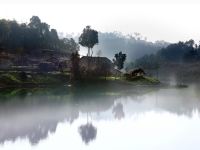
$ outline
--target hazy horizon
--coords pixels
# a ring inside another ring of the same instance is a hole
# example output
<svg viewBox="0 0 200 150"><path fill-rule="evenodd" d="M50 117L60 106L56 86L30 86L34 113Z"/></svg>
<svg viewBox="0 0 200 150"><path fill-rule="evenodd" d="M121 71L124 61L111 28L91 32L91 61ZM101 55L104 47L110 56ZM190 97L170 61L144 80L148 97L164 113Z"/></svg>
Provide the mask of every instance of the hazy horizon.
<svg viewBox="0 0 200 150"><path fill-rule="evenodd" d="M198 20L198 14L200 14L200 8L199 10L200 3L194 0L189 2L185 0L185 1L176 0L164 1L153 0L149 1L143 0L139 2L135 0L133 1L126 0L122 2L119 0L115 3L113 0L109 1L95 1L87 0L83 2L79 0L72 1L70 0L66 1L62 0L43 1L33 0L28 1L22 0L15 1L11 0L4 0L0 2L2 7L0 10L1 15L0 19L14 19L19 22L28 22L32 15L36 15L40 17L43 22L47 22L53 28L57 29L58 32L73 34L81 33L83 29L86 25L91 25L95 29L102 32L109 32L118 31L124 34L134 34L135 32L140 33L150 41L163 40L170 42L186 41L192 38L197 42L200 40L200 33L198 30L200 26L200 22Z"/></svg>

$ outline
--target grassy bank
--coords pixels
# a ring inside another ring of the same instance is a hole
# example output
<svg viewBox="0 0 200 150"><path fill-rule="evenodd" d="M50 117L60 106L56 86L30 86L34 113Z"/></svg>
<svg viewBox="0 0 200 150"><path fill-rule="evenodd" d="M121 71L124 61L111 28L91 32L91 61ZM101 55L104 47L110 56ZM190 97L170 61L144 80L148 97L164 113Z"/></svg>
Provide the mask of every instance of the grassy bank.
<svg viewBox="0 0 200 150"><path fill-rule="evenodd" d="M139 76L137 77L138 76L127 79L126 80L135 84L140 85L155 85L160 84L160 81L155 78L146 76Z"/></svg>
<svg viewBox="0 0 200 150"><path fill-rule="evenodd" d="M160 81L155 78L146 76L130 77L132 78L120 77L110 76L108 77L98 77L88 78L84 78L80 81L88 82L103 81L110 81L117 82L123 84L139 85L156 85L160 84Z"/></svg>
<svg viewBox="0 0 200 150"><path fill-rule="evenodd" d="M55 74L49 73L38 73L22 75L22 74L15 72L11 73L1 73L0 76L0 87L12 87L25 86L29 87L30 86L44 85L59 84L64 84L68 82L69 82L69 75L67 74L63 74L59 73Z"/></svg>
<svg viewBox="0 0 200 150"><path fill-rule="evenodd" d="M70 76L69 74L61 73L28 73L10 72L8 73L0 73L0 87L27 87L44 86L57 85L61 85L68 84L70 81ZM148 77L144 76L146 77L140 76L142 77L135 77L128 79L124 77L117 77L112 76L108 77L102 77L86 78L82 79L79 81L77 82L94 83L96 82L94 81L101 81L99 82L106 81L111 81L122 84L137 85L156 85L160 83L157 79L152 78ZM75 84L75 82L71 83L74 84Z"/></svg>

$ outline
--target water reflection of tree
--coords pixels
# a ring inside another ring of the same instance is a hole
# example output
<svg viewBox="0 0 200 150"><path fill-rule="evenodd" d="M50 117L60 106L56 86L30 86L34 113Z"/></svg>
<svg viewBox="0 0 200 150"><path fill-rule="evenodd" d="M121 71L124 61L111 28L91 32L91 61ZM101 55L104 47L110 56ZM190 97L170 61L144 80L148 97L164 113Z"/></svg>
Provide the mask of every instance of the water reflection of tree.
<svg viewBox="0 0 200 150"><path fill-rule="evenodd" d="M116 119L120 119L124 117L123 105L121 104L114 105L117 96L109 93L117 93L119 89L115 89L116 85L111 84L107 83L103 84L102 83L96 84L86 86L84 85L80 86L76 89L61 88L39 89L32 89L8 91L0 91L0 118L1 122L0 127L0 144L1 144L7 141L14 141L18 138L27 138L31 144L36 145L42 140L46 138L50 133L55 133L58 122L66 121L70 123L70 124L79 117L79 112L84 113L95 113L104 112L107 110L111 109L114 104L113 113ZM79 127L79 132L83 141L87 144L96 138L97 134L97 128L93 126L93 124L88 122ZM142 90L138 90L134 89L135 92L131 91L131 94L129 91L121 93L120 95L124 94L125 96L129 95L132 97L138 96L141 93L137 93L138 91L142 93ZM16 118L17 115L15 122L10 118ZM8 126L8 124L12 125L14 122L14 126ZM26 96L23 98L22 98L24 94Z"/></svg>
<svg viewBox="0 0 200 150"><path fill-rule="evenodd" d="M89 123L88 120L88 112L87 115L87 123L85 125L81 125L78 129L78 131L81 137L83 142L86 144L87 144L91 141L95 139L97 134L97 128L92 125L92 123Z"/></svg>
<svg viewBox="0 0 200 150"><path fill-rule="evenodd" d="M83 143L84 141L86 145L87 144L91 141L95 139L97 134L97 128L92 125L91 123L86 123L88 124L82 125L80 126L78 131L79 131L80 134L83 141Z"/></svg>
<svg viewBox="0 0 200 150"><path fill-rule="evenodd" d="M45 139L48 135L49 131L50 133L54 133L56 131L57 123L52 122L45 125L41 126L38 126L38 127L34 129L34 133L33 131L28 134L28 138L31 144L34 145L38 144L40 140Z"/></svg>
<svg viewBox="0 0 200 150"><path fill-rule="evenodd" d="M122 103L117 103L113 108L112 112L113 112L115 118L120 120L120 119L124 118L125 114L124 115L123 107Z"/></svg>

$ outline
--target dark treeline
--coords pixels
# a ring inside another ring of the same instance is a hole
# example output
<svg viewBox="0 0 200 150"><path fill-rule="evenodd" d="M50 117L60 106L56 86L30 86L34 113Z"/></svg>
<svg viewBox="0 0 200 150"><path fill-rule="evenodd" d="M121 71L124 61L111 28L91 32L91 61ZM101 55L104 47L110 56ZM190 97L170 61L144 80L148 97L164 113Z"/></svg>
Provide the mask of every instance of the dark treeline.
<svg viewBox="0 0 200 150"><path fill-rule="evenodd" d="M184 63L199 62L200 60L200 45L195 44L194 40L190 40L185 42L180 42L173 44L168 45L166 48L163 48L156 53L157 54L152 54L146 55L138 59L133 63L128 64L128 68L141 67L145 68L152 69L159 67L162 63Z"/></svg>
<svg viewBox="0 0 200 150"><path fill-rule="evenodd" d="M31 51L31 50L40 49L49 49L56 50L64 52L70 52L74 51L79 50L79 46L78 45L72 38L70 39L67 38L59 39L56 29L52 29L49 27L51 26L46 23L41 21L39 17L35 16L34 16L30 19L30 23L23 23L19 24L18 22L11 20L6 20L4 19L0 20L0 50L12 53L22 52L27 53Z"/></svg>

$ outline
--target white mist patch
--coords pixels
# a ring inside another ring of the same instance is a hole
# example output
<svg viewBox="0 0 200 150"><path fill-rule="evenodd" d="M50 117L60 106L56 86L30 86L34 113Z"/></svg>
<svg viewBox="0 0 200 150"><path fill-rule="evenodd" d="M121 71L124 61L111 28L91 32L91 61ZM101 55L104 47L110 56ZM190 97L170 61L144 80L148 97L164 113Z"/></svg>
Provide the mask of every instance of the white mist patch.
<svg viewBox="0 0 200 150"><path fill-rule="evenodd" d="M172 86L177 85L177 80L175 76L175 75L172 74L169 78L169 84Z"/></svg>

